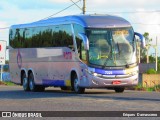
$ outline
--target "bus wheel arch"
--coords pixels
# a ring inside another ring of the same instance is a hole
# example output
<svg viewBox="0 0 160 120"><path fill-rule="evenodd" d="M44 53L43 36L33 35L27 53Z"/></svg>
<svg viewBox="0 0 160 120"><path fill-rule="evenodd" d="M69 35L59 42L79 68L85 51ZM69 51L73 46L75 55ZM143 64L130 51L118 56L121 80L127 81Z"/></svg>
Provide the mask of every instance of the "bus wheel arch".
<svg viewBox="0 0 160 120"><path fill-rule="evenodd" d="M85 92L85 88L79 87L78 82L78 76L76 72L74 71L72 71L71 74L71 85L72 91L77 92L75 93L81 94Z"/></svg>

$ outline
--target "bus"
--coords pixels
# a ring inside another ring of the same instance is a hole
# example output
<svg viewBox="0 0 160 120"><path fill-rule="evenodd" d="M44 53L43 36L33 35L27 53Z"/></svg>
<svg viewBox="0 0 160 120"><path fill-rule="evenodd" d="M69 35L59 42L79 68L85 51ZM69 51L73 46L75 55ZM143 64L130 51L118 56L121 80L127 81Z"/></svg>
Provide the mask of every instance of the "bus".
<svg viewBox="0 0 160 120"><path fill-rule="evenodd" d="M119 93L124 91L125 87L137 85L138 83L138 74L139 72L137 54L137 36L141 43L142 47L144 47L145 43L143 36L139 33L134 32L133 28L129 22L121 17L109 15L69 15L71 16L56 17L25 24L13 25L10 27L9 34L9 41L10 45L9 56L9 61L11 81L15 83L23 86L24 91L44 91L46 87L59 87L63 90L71 90L77 93L84 93L85 89L100 88L112 89Z"/></svg>

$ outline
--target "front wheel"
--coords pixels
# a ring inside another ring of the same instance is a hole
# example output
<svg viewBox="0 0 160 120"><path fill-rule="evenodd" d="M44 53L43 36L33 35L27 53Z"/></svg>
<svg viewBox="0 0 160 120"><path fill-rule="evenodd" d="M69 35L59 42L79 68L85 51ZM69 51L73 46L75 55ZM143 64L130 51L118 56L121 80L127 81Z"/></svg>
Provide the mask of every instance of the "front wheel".
<svg viewBox="0 0 160 120"><path fill-rule="evenodd" d="M85 88L80 87L78 83L78 79L77 75L74 75L73 78L73 82L72 87L75 92L79 94L83 94L85 92Z"/></svg>
<svg viewBox="0 0 160 120"><path fill-rule="evenodd" d="M124 87L120 87L118 88L114 88L115 92L118 93L123 93L125 89Z"/></svg>

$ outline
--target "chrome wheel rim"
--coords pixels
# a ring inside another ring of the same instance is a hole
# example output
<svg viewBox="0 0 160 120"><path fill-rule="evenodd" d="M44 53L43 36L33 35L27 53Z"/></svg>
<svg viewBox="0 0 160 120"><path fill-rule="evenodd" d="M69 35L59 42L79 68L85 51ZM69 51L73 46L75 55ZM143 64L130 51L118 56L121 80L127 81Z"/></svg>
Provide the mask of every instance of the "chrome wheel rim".
<svg viewBox="0 0 160 120"><path fill-rule="evenodd" d="M75 78L74 83L74 90L77 92L79 89L78 80L79 79Z"/></svg>
<svg viewBox="0 0 160 120"><path fill-rule="evenodd" d="M30 90L33 90L34 89L34 85L33 80L34 79L30 78L29 83Z"/></svg>
<svg viewBox="0 0 160 120"><path fill-rule="evenodd" d="M23 78L23 87L25 91L27 88L28 82L27 78Z"/></svg>

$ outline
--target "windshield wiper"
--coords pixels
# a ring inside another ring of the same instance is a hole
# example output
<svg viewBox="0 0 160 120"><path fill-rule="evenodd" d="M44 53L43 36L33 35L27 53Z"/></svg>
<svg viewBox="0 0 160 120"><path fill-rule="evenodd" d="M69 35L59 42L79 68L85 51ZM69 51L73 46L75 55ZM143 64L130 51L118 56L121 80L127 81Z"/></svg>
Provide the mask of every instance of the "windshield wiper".
<svg viewBox="0 0 160 120"><path fill-rule="evenodd" d="M119 43L117 42L118 53L120 57L120 52Z"/></svg>
<svg viewBox="0 0 160 120"><path fill-rule="evenodd" d="M127 68L133 67L137 65L137 63L133 63L129 64L127 62L126 67Z"/></svg>
<svg viewBox="0 0 160 120"><path fill-rule="evenodd" d="M108 62L108 60L113 60L112 59L112 52L111 52L105 62L103 66L102 65L103 70L106 66ZM108 59L108 58L109 58L110 59Z"/></svg>

